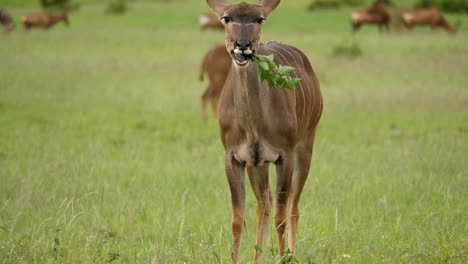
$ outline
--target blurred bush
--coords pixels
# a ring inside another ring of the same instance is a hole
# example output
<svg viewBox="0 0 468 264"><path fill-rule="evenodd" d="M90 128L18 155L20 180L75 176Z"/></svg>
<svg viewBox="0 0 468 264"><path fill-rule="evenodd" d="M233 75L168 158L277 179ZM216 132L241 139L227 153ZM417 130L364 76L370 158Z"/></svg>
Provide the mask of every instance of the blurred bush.
<svg viewBox="0 0 468 264"><path fill-rule="evenodd" d="M428 7L435 7L445 12L458 13L468 13L468 0L418 0L415 5L415 8Z"/></svg>
<svg viewBox="0 0 468 264"><path fill-rule="evenodd" d="M344 41L336 46L335 46L332 52L332 56L337 57L342 57L355 58L361 56L363 53L362 49L358 43L354 41L350 41L346 40L348 41Z"/></svg>
<svg viewBox="0 0 468 264"><path fill-rule="evenodd" d="M313 11L323 9L334 9L346 6L358 6L363 5L364 1L362 0L314 0L309 4L308 9L308 10Z"/></svg>
<svg viewBox="0 0 468 264"><path fill-rule="evenodd" d="M43 8L54 7L65 7L70 4L68 3L71 1L67 0L40 0L40 3Z"/></svg>
<svg viewBox="0 0 468 264"><path fill-rule="evenodd" d="M70 9L74 9L71 7L73 7L70 0L41 0L39 1L42 8L49 10L61 9L61 10L65 9L69 10Z"/></svg>
<svg viewBox="0 0 468 264"><path fill-rule="evenodd" d="M77 3L75 3L70 0L40 0L40 5L45 9L50 11L63 10L71 11L75 11L79 9L81 5Z"/></svg>
<svg viewBox="0 0 468 264"><path fill-rule="evenodd" d="M106 13L113 14L122 14L126 12L128 8L127 3L125 0L115 0L111 2L110 2L106 9Z"/></svg>

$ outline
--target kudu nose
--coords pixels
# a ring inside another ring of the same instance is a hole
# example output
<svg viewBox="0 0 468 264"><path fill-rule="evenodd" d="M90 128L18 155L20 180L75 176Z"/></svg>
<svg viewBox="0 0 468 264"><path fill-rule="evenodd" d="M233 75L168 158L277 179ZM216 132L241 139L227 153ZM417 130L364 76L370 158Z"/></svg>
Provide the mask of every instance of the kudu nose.
<svg viewBox="0 0 468 264"><path fill-rule="evenodd" d="M251 42L249 41L236 41L236 48L239 48L241 50L246 50L250 48L251 48Z"/></svg>

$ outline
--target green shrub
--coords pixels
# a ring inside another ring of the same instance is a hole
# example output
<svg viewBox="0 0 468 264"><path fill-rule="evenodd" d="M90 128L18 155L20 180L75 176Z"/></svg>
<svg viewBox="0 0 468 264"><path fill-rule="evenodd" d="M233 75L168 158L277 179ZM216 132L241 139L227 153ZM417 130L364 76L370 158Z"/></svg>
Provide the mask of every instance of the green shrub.
<svg viewBox="0 0 468 264"><path fill-rule="evenodd" d="M311 11L322 9L334 9L346 6L359 6L363 4L363 0L313 0L310 5L309 3L308 9Z"/></svg>
<svg viewBox="0 0 468 264"><path fill-rule="evenodd" d="M353 41L345 41L340 44L334 47L332 54L335 57L342 57L355 58L360 56L364 53L363 52L361 48L357 42Z"/></svg>
<svg viewBox="0 0 468 264"><path fill-rule="evenodd" d="M381 0L382 3L386 5L391 6L393 5L393 1L391 0Z"/></svg>
<svg viewBox="0 0 468 264"><path fill-rule="evenodd" d="M70 1L68 0L40 0L40 3L43 8L56 7L64 7L68 6Z"/></svg>
<svg viewBox="0 0 468 264"><path fill-rule="evenodd" d="M110 2L106 9L106 13L113 14L122 14L126 12L128 8L127 3L125 0L115 0L111 2Z"/></svg>
<svg viewBox="0 0 468 264"><path fill-rule="evenodd" d="M428 7L435 7L445 12L458 13L468 13L468 0L420 0L415 4L415 8Z"/></svg>
<svg viewBox="0 0 468 264"><path fill-rule="evenodd" d="M74 2L70 0L40 0L39 2L43 9L55 12L59 10L66 10L70 12L75 11L77 11L81 6L81 4Z"/></svg>

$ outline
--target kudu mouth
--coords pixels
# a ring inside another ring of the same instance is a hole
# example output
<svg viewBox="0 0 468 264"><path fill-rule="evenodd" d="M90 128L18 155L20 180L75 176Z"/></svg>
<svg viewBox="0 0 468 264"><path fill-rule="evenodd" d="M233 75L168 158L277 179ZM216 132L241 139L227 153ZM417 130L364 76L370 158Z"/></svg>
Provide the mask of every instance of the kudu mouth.
<svg viewBox="0 0 468 264"><path fill-rule="evenodd" d="M251 56L254 52L250 47L245 49L241 49L238 47L237 47L231 51L231 55L234 61L237 65L242 66L247 65L250 60L251 60Z"/></svg>

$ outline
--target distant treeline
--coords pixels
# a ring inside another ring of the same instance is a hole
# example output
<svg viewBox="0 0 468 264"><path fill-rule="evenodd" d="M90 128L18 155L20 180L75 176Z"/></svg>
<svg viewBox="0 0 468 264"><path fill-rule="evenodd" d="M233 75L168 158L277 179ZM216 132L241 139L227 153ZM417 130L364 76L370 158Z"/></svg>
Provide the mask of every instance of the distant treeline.
<svg viewBox="0 0 468 264"><path fill-rule="evenodd" d="M309 10L314 11L312 10L329 9L335 9L340 7L351 6L359 6L364 4L364 1L360 0L313 0L308 7Z"/></svg>
<svg viewBox="0 0 468 264"><path fill-rule="evenodd" d="M458 13L468 13L468 0L420 0L416 3L415 7L436 7L443 11L447 12Z"/></svg>
<svg viewBox="0 0 468 264"><path fill-rule="evenodd" d="M46 8L49 7L57 6L60 7L65 7L69 5L70 1L68 0L41 0L39 1L41 5L41 6Z"/></svg>
<svg viewBox="0 0 468 264"><path fill-rule="evenodd" d="M51 6L49 3L57 2L61 2L60 0L56 1L54 0L0 0L0 7L38 7L46 5ZM77 5L94 4L101 3L108 4L114 0L67 0L68 4L73 5ZM173 2L196 1L194 0L125 0L130 3L136 2ZM201 5L206 5L203 0L201 0ZM240 2L245 0L239 0Z"/></svg>
<svg viewBox="0 0 468 264"><path fill-rule="evenodd" d="M405 6L412 5L413 8L430 7L436 7L444 12L459 13L468 13L468 0L421 0L411 1L389 0L382 0L385 4L398 6L399 5ZM327 9L334 9L342 7L356 7L369 5L373 1L363 0L314 0L309 4L308 9L312 11L314 10Z"/></svg>
<svg viewBox="0 0 468 264"><path fill-rule="evenodd" d="M34 6L41 7L48 7L59 4L63 4L70 1L66 0L0 0L0 6L5 7L30 7Z"/></svg>
<svg viewBox="0 0 468 264"><path fill-rule="evenodd" d="M436 7L444 12L459 13L468 13L468 0L383 0L386 4L398 6L418 8L421 7ZM77 5L93 3L111 2L114 0L0 0L0 7L23 7L40 6L44 7L73 5ZM308 10L333 9L343 7L356 7L369 5L374 0L311 0L308 6ZM140 1L151 2L194 1L192 0L125 0L129 2L136 2ZM242 0L230 0L231 3L244 1Z"/></svg>

